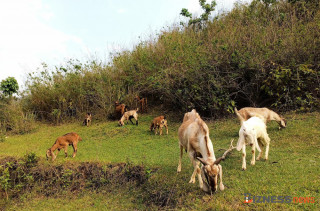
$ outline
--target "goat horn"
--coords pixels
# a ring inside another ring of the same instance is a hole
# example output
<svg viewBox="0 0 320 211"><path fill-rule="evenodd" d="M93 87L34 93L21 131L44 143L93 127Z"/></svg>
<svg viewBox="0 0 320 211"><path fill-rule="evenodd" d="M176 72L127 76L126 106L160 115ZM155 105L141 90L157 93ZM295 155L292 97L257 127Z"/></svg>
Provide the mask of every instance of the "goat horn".
<svg viewBox="0 0 320 211"><path fill-rule="evenodd" d="M214 160L214 164L218 165L222 160L225 160L223 159L225 158L222 157L218 158L215 162Z"/></svg>
<svg viewBox="0 0 320 211"><path fill-rule="evenodd" d="M223 156L217 159L214 163L214 164L218 165L221 161L225 159L228 153L232 151L232 150L236 148L236 147L233 146L233 143L234 139L232 139L230 145L229 149L224 152Z"/></svg>
<svg viewBox="0 0 320 211"><path fill-rule="evenodd" d="M208 165L208 164L203 158L197 157L195 158L200 161L203 165Z"/></svg>

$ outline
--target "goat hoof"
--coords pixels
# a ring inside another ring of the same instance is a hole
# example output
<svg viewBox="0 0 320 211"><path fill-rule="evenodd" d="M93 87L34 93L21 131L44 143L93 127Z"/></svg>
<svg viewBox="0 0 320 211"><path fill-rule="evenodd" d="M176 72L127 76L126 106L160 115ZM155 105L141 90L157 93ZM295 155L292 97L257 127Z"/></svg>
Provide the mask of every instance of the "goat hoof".
<svg viewBox="0 0 320 211"><path fill-rule="evenodd" d="M188 182L191 183L195 183L195 179L192 179Z"/></svg>
<svg viewBox="0 0 320 211"><path fill-rule="evenodd" d="M242 168L242 171L245 171L246 169L247 168Z"/></svg>
<svg viewBox="0 0 320 211"><path fill-rule="evenodd" d="M181 171L181 167L178 167L177 169L177 173L180 173Z"/></svg>
<svg viewBox="0 0 320 211"><path fill-rule="evenodd" d="M253 161L251 161L251 165L255 165L255 162Z"/></svg>

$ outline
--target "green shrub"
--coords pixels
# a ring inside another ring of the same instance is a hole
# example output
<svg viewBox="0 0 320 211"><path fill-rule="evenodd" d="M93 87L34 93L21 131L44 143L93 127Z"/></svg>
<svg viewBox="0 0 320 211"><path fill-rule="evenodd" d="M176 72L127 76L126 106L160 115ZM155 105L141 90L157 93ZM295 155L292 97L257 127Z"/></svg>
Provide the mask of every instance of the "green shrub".
<svg viewBox="0 0 320 211"><path fill-rule="evenodd" d="M51 70L44 64L39 75L30 75L28 85L28 93L25 97L23 103L26 110L36 114L38 118L48 120L53 122L64 121L69 118L82 119L86 112L92 112L95 119L104 119L113 113L115 100L119 100L132 107L136 106L134 98L137 94L148 98L149 106L160 105L170 110L184 112L194 108L204 116L211 117L221 117L233 111L233 107L255 106L260 107L264 106L273 107L277 110L288 110L292 109L307 110L319 109L320 103L319 85L320 67L320 4L316 1L262 1L254 0L249 5L237 3L232 11L222 14L207 22L202 29L195 30L191 27L173 26L162 31L154 37L140 43L131 51L118 52L111 55L112 62L106 65L96 61L89 61L83 64L75 60L70 60L64 65Z"/></svg>
<svg viewBox="0 0 320 211"><path fill-rule="evenodd" d="M23 134L32 131L35 127L35 119L33 114L29 112L24 112L22 108L22 106L20 102L13 98L6 98L4 99L0 99L0 131L2 131L0 134L4 135L7 131L8 132L15 134Z"/></svg>

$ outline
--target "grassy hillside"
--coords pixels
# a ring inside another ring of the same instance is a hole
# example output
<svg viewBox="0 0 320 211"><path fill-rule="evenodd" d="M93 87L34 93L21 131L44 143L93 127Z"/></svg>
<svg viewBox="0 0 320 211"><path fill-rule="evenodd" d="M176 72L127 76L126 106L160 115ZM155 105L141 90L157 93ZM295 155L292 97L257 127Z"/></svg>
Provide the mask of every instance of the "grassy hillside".
<svg viewBox="0 0 320 211"><path fill-rule="evenodd" d="M70 118L81 118L85 112L92 112L101 118L105 118L113 111L114 101L119 100L130 106L136 106L133 99L137 95L148 98L149 106L163 105L165 109L176 110L183 113L194 107L202 116L211 117L222 117L232 112L234 107L254 106L259 107L268 106L280 111L297 110L306 110L313 111L319 108L320 102L319 78L320 74L320 5L318 0L296 0L264 1L254 0L250 5L244 4L237 4L232 11L220 15L208 21L201 30L176 24L162 30L137 44L131 51L114 52L109 58L111 62L107 64L95 60L82 63L76 60L72 59L64 64L51 68L44 64L37 73L30 75L27 85L27 91L23 103L25 110L35 114L40 119L44 119L53 122L60 122Z"/></svg>
<svg viewBox="0 0 320 211"><path fill-rule="evenodd" d="M10 136L0 143L0 159L9 156L22 157L29 152L33 152L40 157L40 164L46 166L51 164L45 160L45 152L54 142L56 137L72 131L79 133L83 140L79 144L77 158L71 158L73 148L69 147L69 157L65 158L61 151L53 165L63 165L82 162L98 162L102 164L124 162L129 162L135 165L143 165L147 169L155 169L146 184L139 186L123 185L111 190L103 188L99 189L86 189L81 192L70 194L70 190L62 191L59 195L46 197L39 192L36 187L30 193L24 194L18 198L13 198L6 203L7 209L44 210L59 208L63 210L86 209L117 209L121 210L158 208L175 209L195 209L199 210L212 209L237 209L248 210L253 208L268 209L293 209L316 210L320 209L319 201L320 195L319 158L320 140L320 112L314 112L305 114L287 113L288 125L286 129L279 131L276 122L268 123L268 130L271 140L270 152L268 161L258 161L255 166L249 165L250 155L248 148L247 165L247 171L241 171L241 154L235 150L222 164L224 172L223 180L226 187L225 191L219 191L212 196L207 195L198 188L198 181L194 184L188 184L192 171L192 166L185 153L183 160L181 174L176 173L179 154L177 131L180 123L171 121L169 115L169 135L156 136L148 130L153 115L141 115L139 126L129 125L118 127L116 121L100 122L94 121L92 127L84 127L79 124L67 124L59 126L52 126L40 124L36 132L31 134ZM210 136L212 140L216 156L220 156L228 146L232 138L237 140L239 125L237 118L232 118L211 122L207 122L210 129ZM315 197L316 202L308 204L292 203L288 204L274 203L267 203L243 204L244 193L250 193L257 196Z"/></svg>

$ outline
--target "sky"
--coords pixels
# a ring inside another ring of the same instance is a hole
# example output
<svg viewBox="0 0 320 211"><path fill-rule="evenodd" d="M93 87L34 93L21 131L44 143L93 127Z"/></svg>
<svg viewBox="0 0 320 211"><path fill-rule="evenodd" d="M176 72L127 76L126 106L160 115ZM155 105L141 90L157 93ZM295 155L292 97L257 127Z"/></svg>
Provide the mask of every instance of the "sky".
<svg viewBox="0 0 320 211"><path fill-rule="evenodd" d="M29 72L35 72L43 62L52 67L58 66L71 58L86 61L92 57L107 61L110 53L131 49L140 41L147 40L150 35L154 35L162 29L186 19L179 15L182 8L187 8L192 14L201 14L201 9L198 0L0 0L0 81L10 76L15 77L22 90ZM237 0L216 0L217 4L215 13L230 10ZM248 2L251 0L243 0L240 2Z"/></svg>

